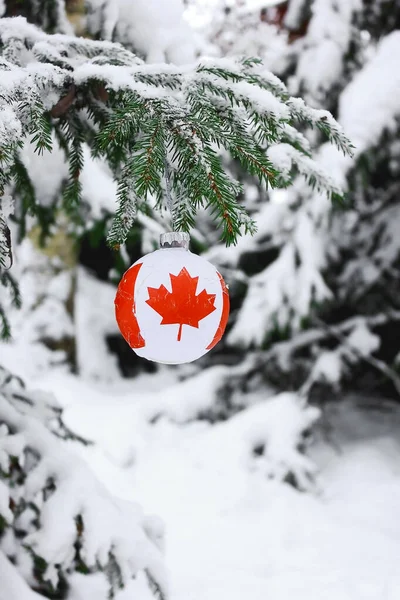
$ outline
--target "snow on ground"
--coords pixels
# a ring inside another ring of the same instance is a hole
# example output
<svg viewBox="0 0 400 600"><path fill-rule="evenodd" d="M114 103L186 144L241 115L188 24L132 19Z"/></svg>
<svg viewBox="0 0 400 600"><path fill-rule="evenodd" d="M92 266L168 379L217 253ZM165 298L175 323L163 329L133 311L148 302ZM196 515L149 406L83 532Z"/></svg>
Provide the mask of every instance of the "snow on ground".
<svg viewBox="0 0 400 600"><path fill-rule="evenodd" d="M55 390L66 408L66 419L78 432L99 442L96 446L77 449L89 462L101 480L120 496L140 502L147 512L153 512L164 518L166 529L166 553L171 582L171 600L353 600L398 600L400 593L398 558L400 551L400 523L397 515L400 502L400 410L384 401L349 398L327 409L311 452L311 459L320 467L319 494L301 494L287 485L268 480L263 472L243 462L233 428L223 423L212 425L197 420L184 424L161 418L151 426L148 417L167 380L151 377L153 391L146 391L146 378L130 382L131 392L127 394L127 385L113 391L104 387L96 390L74 378L57 375L40 382L40 387ZM125 600L127 595L123 592L117 600Z"/></svg>

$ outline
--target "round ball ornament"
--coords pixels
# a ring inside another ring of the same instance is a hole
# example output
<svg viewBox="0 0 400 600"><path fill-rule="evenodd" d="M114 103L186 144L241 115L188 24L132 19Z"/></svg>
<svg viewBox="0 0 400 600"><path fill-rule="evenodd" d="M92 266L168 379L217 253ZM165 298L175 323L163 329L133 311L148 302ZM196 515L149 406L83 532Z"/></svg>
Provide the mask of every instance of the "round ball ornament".
<svg viewBox="0 0 400 600"><path fill-rule="evenodd" d="M213 265L201 257L189 251L189 236L185 233L174 232L161 235L160 249L144 256L131 266L124 274L118 287L115 299L115 310L117 322L122 335L137 355L152 361L169 364L180 364L194 361L204 355L219 342L224 332L229 314L229 294L223 278Z"/></svg>

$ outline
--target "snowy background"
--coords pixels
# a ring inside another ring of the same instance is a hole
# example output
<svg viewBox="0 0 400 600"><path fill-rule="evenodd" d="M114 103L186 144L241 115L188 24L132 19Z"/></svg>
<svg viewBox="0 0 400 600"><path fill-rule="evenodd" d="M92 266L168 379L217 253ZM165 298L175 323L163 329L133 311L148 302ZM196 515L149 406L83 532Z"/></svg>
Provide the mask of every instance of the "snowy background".
<svg viewBox="0 0 400 600"><path fill-rule="evenodd" d="M27 483L26 496L34 499L43 482L59 470L60 491L42 502L47 511L39 530L29 531L30 541L51 565L72 565L70 520L81 510L87 510L85 550L88 563L95 564L114 547L126 586L116 593L116 600L147 600L152 597L141 570L151 575L172 600L394 600L400 599L400 528L398 516L400 504L400 302L400 143L400 3L395 1L326 0L278 2L263 0L88 0L85 13L81 2L67 2L68 16L58 29L121 42L151 63L191 64L197 56L257 56L298 95L316 108L330 110L355 146L353 158L345 157L314 133L307 142L316 149L319 167L347 192L345 207L335 207L323 194L306 186L300 164L292 186L266 193L232 161L225 164L245 185L244 203L259 226L255 236L242 238L237 246L225 248L207 214L200 213L192 237L193 249L217 265L231 287L232 313L225 340L204 359L183 367L156 366L136 357L119 334L114 316L115 289L122 272L141 255L153 250L168 221L154 211L139 215L130 238L117 257L103 242L115 205L116 185L107 166L87 153L81 180L87 215L86 229L73 237L61 213L49 243L42 249L36 224L28 218L29 235L14 246L13 276L19 281L23 307L16 309L3 288L0 303L8 312L13 339L0 343L0 366L24 381L31 397L47 406L39 420L46 430L0 405L0 419L13 423L45 457ZM0 522L0 600L21 600L43 597L30 589L26 555L17 553L17 535L3 532ZM21 155L43 205L48 206L61 190L68 173L61 150L40 159L27 145ZM73 600L105 600L109 591L101 575L74 574L63 597ZM0 429L0 475L5 457L21 453L24 446L13 429ZM58 404L68 439L55 445L47 430L58 431L47 414L48 404ZM281 145L268 149L272 161L289 176L294 164ZM8 492L0 476L0 517L11 520ZM11 576L12 565L17 564L21 579ZM56 567L45 575L57 583ZM9 393L7 377L2 382L5 399ZM18 239L16 222L11 234Z"/></svg>

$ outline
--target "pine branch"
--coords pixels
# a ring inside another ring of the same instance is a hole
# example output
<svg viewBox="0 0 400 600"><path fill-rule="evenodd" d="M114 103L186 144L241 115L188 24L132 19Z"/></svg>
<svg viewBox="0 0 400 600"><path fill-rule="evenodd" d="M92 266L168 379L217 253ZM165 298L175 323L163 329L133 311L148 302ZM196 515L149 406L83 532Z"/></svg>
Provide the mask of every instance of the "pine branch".
<svg viewBox="0 0 400 600"><path fill-rule="evenodd" d="M73 217L79 221L79 210L82 198L82 185L80 179L81 172L84 166L83 153L83 146L85 139L79 118L71 114L64 124L64 130L68 144L67 149L67 157L69 168L69 179L63 191L63 204L67 212Z"/></svg>
<svg viewBox="0 0 400 600"><path fill-rule="evenodd" d="M31 135L31 143L35 145L35 151L40 155L44 154L44 149L51 153L52 147L52 124L49 116L45 109L43 104L39 97L37 97L32 104L29 104L29 111L30 113L29 118L28 135Z"/></svg>
<svg viewBox="0 0 400 600"><path fill-rule="evenodd" d="M19 197L20 199L20 209L18 217L19 229L19 239L21 240L25 237L26 231L26 219L27 215L37 215L37 208L35 190L27 170L17 151L14 155L14 161L11 170L14 186L14 196Z"/></svg>
<svg viewBox="0 0 400 600"><path fill-rule="evenodd" d="M2 305L0 303L0 321L1 325L0 334L0 339L6 341L10 339L11 337L11 329L9 321L6 315L6 313Z"/></svg>
<svg viewBox="0 0 400 600"><path fill-rule="evenodd" d="M290 97L283 83L265 69L258 59L229 60L202 60L196 67L156 66L146 65L136 56L119 45L59 35L47 35L27 23L16 26L12 20L0 19L0 40L6 31L6 43L0 53L2 76L0 83L0 133L3 105L11 112L3 120L7 125L11 140L0 140L0 162L13 166L17 145L29 140L39 154L51 150L55 137L66 154L70 177L63 194L64 205L73 217L78 219L82 192L80 176L83 166L83 148L86 143L93 155L106 160L118 181L118 209L109 236L110 244L122 243L135 216L134 203L151 201L162 207L164 167L167 151L170 155L172 193L176 199L176 227L186 231L194 226L196 211L202 206L210 209L227 244L235 243L243 231L255 231L254 223L237 201L242 188L222 167L221 150L225 149L251 175L267 186L289 185L293 174L283 173L270 159L266 151L273 144L288 144L291 159L311 187L326 191L332 197L338 196L338 189L327 174L319 173L304 135L297 130L298 122L317 128L344 152L351 153L351 145L330 113L309 108L301 99ZM27 206L34 207L32 188L17 164L17 188ZM23 68L23 53L27 48L38 61ZM9 183L10 177L6 170L0 177L0 189Z"/></svg>
<svg viewBox="0 0 400 600"><path fill-rule="evenodd" d="M0 204L0 269L8 269L12 267L13 261L13 257L11 243L11 235L10 230L7 223L6 216L2 211L2 207Z"/></svg>
<svg viewBox="0 0 400 600"><path fill-rule="evenodd" d="M109 232L107 238L109 245L113 248L117 247L125 242L133 226L136 217L138 204L138 199L134 191L135 186L129 166L124 171L118 185L117 198L118 196L118 206Z"/></svg>
<svg viewBox="0 0 400 600"><path fill-rule="evenodd" d="M22 307L22 301L18 284L12 275L8 271L1 273L0 280L1 284L9 289L11 296L11 301L14 306L18 309Z"/></svg>
<svg viewBox="0 0 400 600"><path fill-rule="evenodd" d="M306 105L304 101L300 98L289 98L287 104L290 109L292 117L307 124L311 127L316 127L326 136L329 141L333 143L345 154L352 156L354 147L345 135L341 127L328 111L312 108Z"/></svg>

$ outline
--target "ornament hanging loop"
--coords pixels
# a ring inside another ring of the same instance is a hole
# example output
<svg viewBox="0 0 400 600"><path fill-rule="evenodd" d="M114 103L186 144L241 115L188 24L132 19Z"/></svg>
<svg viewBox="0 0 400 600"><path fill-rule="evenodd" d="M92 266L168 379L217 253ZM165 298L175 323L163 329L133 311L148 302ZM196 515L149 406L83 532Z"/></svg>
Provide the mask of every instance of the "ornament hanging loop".
<svg viewBox="0 0 400 600"><path fill-rule="evenodd" d="M184 232L168 232L160 234L160 248L183 248L188 250L189 248L190 237L188 233Z"/></svg>

